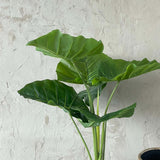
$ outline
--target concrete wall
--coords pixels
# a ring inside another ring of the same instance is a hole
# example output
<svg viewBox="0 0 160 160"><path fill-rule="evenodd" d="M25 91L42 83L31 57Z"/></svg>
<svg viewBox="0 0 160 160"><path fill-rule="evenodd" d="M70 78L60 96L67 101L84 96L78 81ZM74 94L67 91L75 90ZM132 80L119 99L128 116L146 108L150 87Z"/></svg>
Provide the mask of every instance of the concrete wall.
<svg viewBox="0 0 160 160"><path fill-rule="evenodd" d="M17 90L21 88L26 84L35 80L48 79L52 79L56 78L55 68L58 60L48 57L36 52L34 48L24 46L27 42L54 29L59 29L63 32L71 34L76 36L81 34L87 37L92 37L103 41L105 48L104 53L114 58L122 58L128 60L134 59L139 60L145 57L151 60L155 59L160 62L160 0L33 0L0 0L0 160L87 160L87 154L83 145L68 115L58 108L49 106L33 101L24 99L17 94ZM137 107L134 116L129 119L116 119L109 121L107 133L106 159L111 160L136 160L139 152L146 148L160 146L160 71L158 70L153 72L121 83L113 99L110 110L116 110L137 102ZM84 129L82 126L78 125L82 131L90 149L93 150L92 141L92 134L90 129ZM101 112L109 94L114 87L114 83L110 83L104 91L101 98ZM83 89L79 85L76 89Z"/></svg>

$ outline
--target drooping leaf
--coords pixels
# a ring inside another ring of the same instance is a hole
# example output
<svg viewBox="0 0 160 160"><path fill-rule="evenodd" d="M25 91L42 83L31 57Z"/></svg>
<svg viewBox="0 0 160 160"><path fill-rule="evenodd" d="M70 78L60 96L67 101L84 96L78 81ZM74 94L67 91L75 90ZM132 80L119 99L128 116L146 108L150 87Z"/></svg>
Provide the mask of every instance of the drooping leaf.
<svg viewBox="0 0 160 160"><path fill-rule="evenodd" d="M112 112L105 115L100 118L101 120L99 121L103 122L101 121L106 121L110 119L117 118L122 118L127 117L125 118L130 117L134 114L134 110L136 106L136 103L135 103L130 106L122 109L118 111Z"/></svg>
<svg viewBox="0 0 160 160"><path fill-rule="evenodd" d="M109 81L122 81L122 80L129 79L155 70L160 69L160 63L157 62L156 60L150 61L145 58L142 61L135 61L134 59L133 61L126 61L121 59L113 59L108 56L104 54L95 55L86 57L85 61L82 62L86 64L84 65L86 67L86 71L87 71L87 82L88 84L97 85L98 83L101 83L101 82L109 82ZM75 79L75 76L70 75L70 68L66 65L65 67L62 62L59 63L57 67L57 75L58 75L58 79L62 81L66 81L66 82L73 81ZM66 77L63 77L63 74L66 73L64 72L65 69L67 70ZM69 80L66 80L66 77L70 77Z"/></svg>
<svg viewBox="0 0 160 160"><path fill-rule="evenodd" d="M96 126L100 125L101 122L104 122L114 118L125 118L130 117L134 114L135 106L136 108L136 103L134 103L134 104L128 107L121 109L121 110L109 113L101 117L97 121L93 122L93 121L88 123L84 123L81 121L80 121L83 126L86 127Z"/></svg>
<svg viewBox="0 0 160 160"><path fill-rule="evenodd" d="M150 61L145 58L141 61L137 61L135 60L131 61L127 61L120 59L113 59L104 54L100 54L100 55L89 56L91 57L86 59L86 63L88 66L88 80L93 82L91 83L94 84L101 82L116 81L121 81L123 80L132 78L146 73L149 72L153 71L157 69L160 69L160 62L159 64L156 60Z"/></svg>
<svg viewBox="0 0 160 160"><path fill-rule="evenodd" d="M82 120L85 123L91 121L95 121L100 118L98 116L91 113L88 108L84 103L82 99L78 96L76 92L73 88L62 83L56 80L45 80L41 81L36 81L26 85L26 86L17 92L25 98L27 98L41 102L51 105L60 107L60 108L69 113L74 117L75 117Z"/></svg>
<svg viewBox="0 0 160 160"><path fill-rule="evenodd" d="M91 99L93 100L97 97L97 93L99 89L99 93L100 95L102 91L106 85L106 83L100 83L99 85L95 86L91 86L89 87L89 91L91 95ZM82 90L84 91L81 91L78 95L80 98L84 100L85 104L89 106L89 99L88 95L87 90Z"/></svg>

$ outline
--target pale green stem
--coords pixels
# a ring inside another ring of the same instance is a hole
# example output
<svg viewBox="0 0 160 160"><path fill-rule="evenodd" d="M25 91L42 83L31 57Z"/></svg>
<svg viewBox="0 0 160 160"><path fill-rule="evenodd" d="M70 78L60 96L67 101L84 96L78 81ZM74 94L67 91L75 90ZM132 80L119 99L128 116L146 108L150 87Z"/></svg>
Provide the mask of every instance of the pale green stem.
<svg viewBox="0 0 160 160"><path fill-rule="evenodd" d="M100 126L98 126L96 127L97 133L97 140L98 150L98 154L100 151ZM99 90L98 88L97 95L97 114L99 117Z"/></svg>
<svg viewBox="0 0 160 160"><path fill-rule="evenodd" d="M83 142L86 149L88 153L90 160L92 160L92 158L90 152L86 143L79 129L72 116L69 114L71 119L73 123L76 128L76 129L80 136L82 140L82 142Z"/></svg>
<svg viewBox="0 0 160 160"><path fill-rule="evenodd" d="M93 138L94 152L95 156L95 160L98 160L98 155L99 157L98 153L99 155L98 150L97 146L98 148L97 143L97 134L96 127L92 127ZM86 89L88 94L89 102L91 108L91 112L94 113L94 110L93 101L91 97L91 95L89 91L88 86L85 84Z"/></svg>
<svg viewBox="0 0 160 160"><path fill-rule="evenodd" d="M104 122L102 128L101 143L101 148L100 153L99 160L104 160L105 150L105 146L106 132L106 124L108 123ZM107 103L106 108L104 114L105 115L107 113L109 105L110 105L112 98L119 84L119 83L118 81L112 92Z"/></svg>
<svg viewBox="0 0 160 160"><path fill-rule="evenodd" d="M109 105L110 105L112 98L120 82L117 82L116 85L113 90L110 96L107 104L106 107L104 114L105 115L107 113Z"/></svg>
<svg viewBox="0 0 160 160"><path fill-rule="evenodd" d="M88 86L85 84L84 84L86 88L89 100L90 108L91 112L94 113L95 113L94 109L93 100L92 100L90 92Z"/></svg>
<svg viewBox="0 0 160 160"><path fill-rule="evenodd" d="M104 160L105 148L106 132L106 123L105 121L102 125L102 129L101 140L101 145L99 159L97 160Z"/></svg>
<svg viewBox="0 0 160 160"><path fill-rule="evenodd" d="M97 140L97 136L96 127L92 127L93 138L94 150L95 160L98 160L99 153L98 153Z"/></svg>

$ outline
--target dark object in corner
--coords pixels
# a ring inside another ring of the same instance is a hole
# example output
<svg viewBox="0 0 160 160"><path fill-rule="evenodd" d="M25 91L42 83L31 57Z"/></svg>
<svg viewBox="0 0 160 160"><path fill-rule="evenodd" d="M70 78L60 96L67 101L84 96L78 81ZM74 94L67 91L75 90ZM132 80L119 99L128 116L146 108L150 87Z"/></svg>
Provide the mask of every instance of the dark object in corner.
<svg viewBox="0 0 160 160"><path fill-rule="evenodd" d="M148 149L140 153L139 158L139 160L160 160L160 148L151 148L153 149Z"/></svg>

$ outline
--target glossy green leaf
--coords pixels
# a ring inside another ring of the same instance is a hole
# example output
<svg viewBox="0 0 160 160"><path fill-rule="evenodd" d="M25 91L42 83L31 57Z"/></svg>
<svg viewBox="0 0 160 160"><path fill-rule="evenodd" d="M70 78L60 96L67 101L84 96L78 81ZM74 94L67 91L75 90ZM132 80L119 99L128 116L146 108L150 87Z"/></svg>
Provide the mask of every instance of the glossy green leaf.
<svg viewBox="0 0 160 160"><path fill-rule="evenodd" d="M157 69L160 69L160 62L159 64L156 60L150 61L146 59L146 58L141 61L134 61L136 60L131 61L127 61L120 59L113 59L107 56L108 55L100 54L102 55L98 55L90 56L90 58L86 59L86 64L88 64L88 67L87 67L89 75L88 76L88 81L92 81L92 84L95 84L100 82L117 81L121 81L123 80L132 78L146 73L149 72L153 71Z"/></svg>
<svg viewBox="0 0 160 160"><path fill-rule="evenodd" d="M87 123L83 123L81 120L82 125L85 127L97 126L100 125L101 122L104 122L114 118L126 118L130 117L134 114L135 106L136 108L136 103L134 103L134 104L128 107L121 109L121 110L109 113L101 117L97 121L93 122L94 121Z"/></svg>
<svg viewBox="0 0 160 160"><path fill-rule="evenodd" d="M106 83L100 83L100 84L95 86L91 86L90 85L89 90L91 97L91 99L93 100L97 97L97 93L99 89L99 93L100 95L102 91L106 85ZM80 98L84 100L85 104L87 104L89 107L89 100L87 90L82 90L84 91L81 91L78 95Z"/></svg>
<svg viewBox="0 0 160 160"><path fill-rule="evenodd" d="M61 108L65 111L71 114L72 116L82 120L85 123L91 121L95 121L100 118L98 116L91 113L88 108L84 103L82 99L81 99L73 88L62 83L56 80L45 80L41 81L36 81L26 85L26 86L17 92L25 98L27 98L45 103L51 105L55 106L59 106Z"/></svg>
<svg viewBox="0 0 160 160"><path fill-rule="evenodd" d="M61 33L59 30L55 30L45 35L34 40L29 42L28 45L35 46L37 50L41 51L46 55L59 58L62 60L58 65L56 71L58 76L58 80L59 80L71 83L77 83L81 84L85 83L91 85L95 85L98 83L112 81L120 81L141 75L142 74L158 69L160 69L160 64L156 61L148 61L146 58L141 61L127 61L120 59L113 59L103 53L103 45L101 41L97 41L94 39L81 36L76 37Z"/></svg>
<svg viewBox="0 0 160 160"><path fill-rule="evenodd" d="M96 41L95 39L91 38L86 38L82 36L75 37L67 34L63 34L58 30L53 30L53 31L39 38L29 42L27 45L34 46L35 46L37 50L43 52L43 54L50 56L59 58L63 60L63 66L64 70L63 70L61 66L59 66L61 71L64 73L62 73L62 77L66 79L65 81L67 81L71 83L78 83L82 84L84 81L88 81L86 79L87 77L86 72L84 72L86 68L83 63L79 62L86 58L86 56L88 56L102 53L103 49L103 45L101 41ZM77 71L77 70L73 64L75 64L77 68L80 67L80 75ZM67 72L67 68L68 68L73 72L67 73ZM57 69L57 74L58 72L60 78L61 74ZM72 80L69 78L74 77ZM65 68L64 66L68 65ZM69 77L66 76L69 75Z"/></svg>
<svg viewBox="0 0 160 160"><path fill-rule="evenodd" d="M59 30L53 30L53 31L39 38L29 42L28 43L27 45L35 46L37 49L38 50L42 51L45 55L47 55L51 56L68 60L70 60L74 59L74 60L78 59L82 59L86 57L86 56L102 53L103 49L103 45L101 41L96 41L95 39L91 38L86 38L82 36L75 37L70 35L61 33Z"/></svg>
<svg viewBox="0 0 160 160"><path fill-rule="evenodd" d="M86 68L87 74L86 72L87 78L87 83L90 84L95 85L102 82L117 81L121 81L123 80L132 78L155 70L160 69L160 62L159 64L156 60L150 61L145 58L143 60L139 61L134 61L136 60L131 61L127 61L120 59L113 59L108 56L104 54L98 54L100 55L95 55L87 57L86 58L84 62L83 60L84 65ZM58 79L62 81L74 81L75 77L70 74L71 73L70 68L66 65L67 66L63 66L63 63L60 62L57 67ZM64 72L63 72L66 68L67 71L66 77L62 75L66 73ZM65 80L67 76L71 78L69 80Z"/></svg>
<svg viewBox="0 0 160 160"><path fill-rule="evenodd" d="M83 79L82 78L81 79L82 75L80 77L79 73L78 73L73 65L74 64L70 62L70 63L67 61L62 59L58 64L57 67L56 71L57 73L58 80L59 80L66 82L71 83L83 84L83 80L87 83L87 82L86 78L87 79L85 75L83 75ZM85 72L85 67L83 67L84 69ZM81 73L83 74L86 72Z"/></svg>
<svg viewBox="0 0 160 160"><path fill-rule="evenodd" d="M102 119L99 121L103 122L101 121L106 121L110 119L117 118L122 118L127 117L125 118L130 117L134 114L134 110L136 106L136 103L134 103L134 104L128 107L122 109L118 111L112 112L107 114L100 118Z"/></svg>
<svg viewBox="0 0 160 160"><path fill-rule="evenodd" d="M67 112L80 121L84 127L88 127L100 125L100 123L108 120L114 118L119 118L132 116L135 106L131 106L129 107L116 112L110 113L102 117L100 117L90 112L88 108L84 103L83 101L78 95L73 88L56 80L45 80L41 81L36 81L26 85L20 90L17 92L25 98L27 98L41 102L51 105L60 107L62 109L66 112Z"/></svg>

